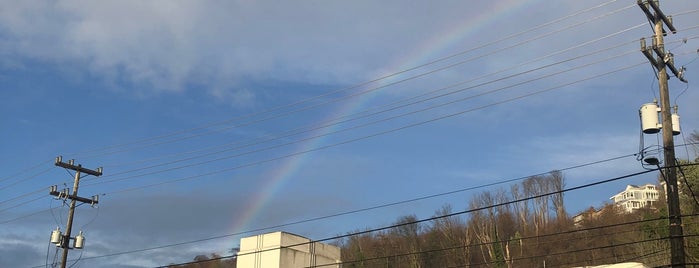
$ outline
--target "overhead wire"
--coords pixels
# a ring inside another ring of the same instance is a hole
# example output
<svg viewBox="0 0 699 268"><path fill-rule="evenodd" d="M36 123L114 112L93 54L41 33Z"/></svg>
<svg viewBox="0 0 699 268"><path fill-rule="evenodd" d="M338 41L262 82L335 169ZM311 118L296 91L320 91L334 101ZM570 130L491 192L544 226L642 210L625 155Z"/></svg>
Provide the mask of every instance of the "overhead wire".
<svg viewBox="0 0 699 268"><path fill-rule="evenodd" d="M132 188L132 190L133 190L133 189Z"/></svg>
<svg viewBox="0 0 699 268"><path fill-rule="evenodd" d="M317 126L306 128L299 128L285 132L281 135L270 138L252 142L230 148L226 148L204 154L138 168L110 174L100 178L109 177L172 164L221 153L257 145L327 128L392 111L461 92L519 76L561 64L597 54L626 45L628 43L624 43L601 49L585 54L578 55L573 57L527 70L463 88L432 96L429 95L470 82L499 73L540 60L544 59L550 56L559 54L577 47L581 47L608 37L615 34L611 34L606 36L565 49L518 65L454 84L412 97L402 99L392 103L378 107L380 109L371 109L329 120L322 122ZM290 145L304 141L325 136L345 131L341 130L333 133L325 133L321 136L317 136L272 147L276 148L279 146ZM642 25L636 25L616 33L616 34L640 27ZM214 146L210 148L219 148L222 146ZM368 113L373 110L379 111ZM239 144L242 142L237 142L234 144ZM462 98L460 101L467 100Z"/></svg>
<svg viewBox="0 0 699 268"><path fill-rule="evenodd" d="M369 135L348 139L338 142L292 153L279 156L242 164L237 166L227 168L186 177L182 178L169 180L162 182L128 189L128 191L171 183L189 180L218 174L246 167L253 166L295 156L351 143L382 135L400 131L405 129L419 126L471 112L510 102L540 94L550 91L593 79L609 75L638 66L645 63L641 62L612 70L574 81L561 84L529 93L479 106L469 109L447 114L426 120L413 123L394 128L373 133ZM85 185L86 186L109 183L135 178L136 176L122 178L102 181L91 184ZM165 171L147 173L139 176L151 175L163 172ZM412 114L420 111L420 110L409 113ZM498 91L505 89L501 87ZM380 122L388 120L385 119Z"/></svg>
<svg viewBox="0 0 699 268"><path fill-rule="evenodd" d="M617 12L623 10L623 9L617 10L610 13L615 13ZM570 28L574 26L570 26L563 29ZM635 28L635 27L632 27L632 28ZM633 5L632 5L633 6ZM625 9L625 8L624 9ZM536 39L536 38L535 39ZM531 39L530 40L531 40Z"/></svg>
<svg viewBox="0 0 699 268"><path fill-rule="evenodd" d="M588 12L597 8L599 8L609 4L614 1L610 1L575 13L552 21L506 37L497 40L465 51L432 61L428 63L409 69L395 73L386 77L381 78L357 85L355 88L386 78L398 75L409 71L427 66L453 58L459 55L462 55L474 50L480 49L502 41L510 39L544 27L577 15ZM526 41L520 42L517 44L521 44L539 39L557 32L559 32L593 21L590 19L585 21L569 26L563 28L556 31L537 36L538 37L531 38ZM615 10L600 16L594 18L598 18L611 15L632 7L634 5L630 5L621 9ZM319 99L320 95L312 98L310 99ZM470 61L477 59L483 56L470 59ZM503 49L490 53L492 54L503 50ZM466 63L463 60L460 64ZM304 103L309 101L300 101ZM507 46L510 48L515 46ZM439 69L441 70L445 68L444 67ZM374 88L369 91L375 90Z"/></svg>
<svg viewBox="0 0 699 268"><path fill-rule="evenodd" d="M51 168L47 168L47 169L41 171L37 173L31 175L27 177L21 177L20 180L18 180L7 185L0 187L0 191L4 190L18 184L22 182L26 182L26 181L37 177L46 173L51 170ZM44 164L43 161L42 164Z"/></svg>
<svg viewBox="0 0 699 268"><path fill-rule="evenodd" d="M615 227L652 221L663 220L668 218L661 218L659 219L650 219L632 222L627 222L623 223L584 229L580 229L559 233L555 233L539 235L488 242L481 242L442 248L421 250L417 251L407 252L361 259L362 260L344 260L338 263L334 263L305 266L305 268L315 267L313 268L339 265L346 265L359 262L368 262L392 258L401 257L459 249L470 247L475 247L514 241L525 239L535 239L577 232L594 230L597 229ZM552 255L560 255L594 250L605 249L647 242L663 241L669 237L660 237L658 238L651 238L643 240L594 247L561 252L547 253L547 255L517 257L506 261L517 261L529 259L536 259ZM171 267L173 265L189 265L209 262L238 257L253 254L260 254L268 251L307 245L319 241L311 241L285 246L279 248L265 249L249 252L217 257L204 260L197 260L189 262L173 264L166 266L156 266L159 268ZM466 267L496 263L499 261L488 261L481 263L469 263L468 266L448 266L451 267ZM657 254L657 251L652 253L636 256L625 261L627 261L649 255ZM695 237L699 235L685 235L682 237ZM628 230L624 232L635 232L635 230ZM562 265L570 265L574 263L566 263ZM569 239L564 241L570 241ZM667 250L665 249L659 252Z"/></svg>
<svg viewBox="0 0 699 268"><path fill-rule="evenodd" d="M311 243L329 241L335 240L346 237L371 233L408 225L421 223L475 212L495 208L501 206L510 205L519 202L523 202L533 200L551 195L561 194L568 192L625 179L659 170L655 169L653 170L645 170L608 179L593 182L543 194L535 195L514 200L510 200L496 204L483 206L478 208L468 209L461 211L434 216L409 222L394 224L388 226L380 227L353 232L343 235L334 236L322 239L312 241ZM133 250L123 252L91 257L92 258L98 258L142 252L169 247L170 245L154 247L145 249ZM308 244L309 243L299 243L301 244L288 246L290 247ZM207 241L215 238L208 238L196 242ZM189 243L178 243L172 245L180 245L187 244ZM687 165L699 165L699 163L695 164L684 164Z"/></svg>
<svg viewBox="0 0 699 268"><path fill-rule="evenodd" d="M437 194L425 196L418 198L391 203L367 208L344 212L336 214L318 217L280 225L272 226L251 230L229 234L182 242L154 247L143 249L134 250L126 252L112 254L108 256L113 256L141 252L165 248L203 242L247 233L256 232L284 227L334 217L356 213L394 205L417 201L460 192L506 183L522 180L529 177L547 174L548 172L540 173L521 177L483 185ZM632 155L624 155L611 158L582 164L565 168L557 169L561 171L564 171L611 161L621 159Z"/></svg>
<svg viewBox="0 0 699 268"><path fill-rule="evenodd" d="M560 32L566 31L593 21L599 18L612 15L624 9L620 9L598 16L594 18L553 31L545 33L497 50L475 56L465 60L422 73L403 79L385 84L345 96L343 96L316 104L304 107L294 110L264 118L227 127L209 132L196 134L168 141L146 145L136 148L140 149L156 145L168 144L174 142L202 136L222 131L263 122L273 119L285 117L297 113L310 110L317 107L356 97L401 83L419 78L445 70L496 54L500 52L515 48L527 43L547 37ZM100 156L128 151L131 149L122 149L117 151L95 155ZM95 156L86 156L82 158L91 158Z"/></svg>
<svg viewBox="0 0 699 268"><path fill-rule="evenodd" d="M547 174L549 172L544 172L536 174L529 175L511 179L498 181L482 185L459 189L452 191L429 195L411 199L400 201L359 209L312 218L288 223L249 230L228 234L204 238L191 241L182 242L149 248L143 251L152 250L203 242L218 239L220 239L242 234L263 231L273 229L278 229L284 227L321 220L373 210L414 202L457 193L513 182L525 179L532 176L538 176ZM634 155L630 154L581 164L559 169L556 170L565 171L570 170L625 158ZM1 225L6 222L0 222Z"/></svg>
<svg viewBox="0 0 699 268"><path fill-rule="evenodd" d="M542 77L521 82L514 85L499 88L482 93L454 100L437 105L381 119L351 127L320 134L298 140L288 142L250 151L248 151L233 155L180 166L152 172L127 177L118 179L122 180L156 174L175 170L214 162L261 152L286 146L293 145L298 143L316 139L334 134L340 133L380 123L410 115L442 107L489 94L531 82L577 69L578 67L566 70ZM162 164L136 169L135 171L147 169L164 165L195 159L192 157ZM117 179L109 180L104 180L103 176L101 181L93 184L89 184L85 186L97 184L107 183L111 181L116 181ZM484 85L484 83L478 85L461 89L461 91ZM406 104L411 105L417 102ZM587 66L593 65L589 63ZM123 171L121 174L127 173ZM223 151L229 151L227 149Z"/></svg>
<svg viewBox="0 0 699 268"><path fill-rule="evenodd" d="M160 166L170 164L174 162L179 162L183 160L177 160L175 161L166 163L155 165L156 166ZM211 160L204 163L208 163L212 161L216 161L219 159L214 159L216 160ZM136 169L139 170L145 169L150 167L146 167L144 168ZM271 148L276 148L284 145L277 145L279 146L277 146ZM288 144L283 144L285 145L292 144L290 143L286 143ZM189 167L192 165L187 165L189 166L185 166L185 167ZM265 149L264 150L270 149L269 147ZM187 158L187 160L191 159L192 158ZM152 173L146 173L150 175ZM191 164L194 165L198 165L196 164ZM125 171L128 172L132 172L130 171ZM152 166L151 167L155 167L153 166ZM256 142L255 144L257 144ZM245 154L247 154L246 152ZM207 155L209 155L208 153Z"/></svg>
<svg viewBox="0 0 699 268"><path fill-rule="evenodd" d="M142 186L131 188L109 193L110 194L121 192L129 191L171 183L188 180L200 177L208 176L242 168L256 165L294 156L337 146L377 136L394 132L411 127L413 127L440 120L473 111L512 101L542 93L548 91L584 81L607 75L623 70L634 67L641 64L637 64L614 70L598 75L578 80L574 82L567 83L531 93L501 101L455 113L450 114L393 129L372 134L372 135L355 138L336 143L289 154L264 160L244 164L230 168L178 179ZM89 186L108 183L130 179L141 176L151 175L172 170L172 168L163 171L153 172L124 178L102 181L96 183L84 185L84 187ZM520 83L497 89L491 91L498 91L526 83L521 81ZM391 118L373 122L372 124L389 120ZM412 114L421 111L421 110L410 112ZM427 110L432 108L421 109ZM184 167L192 166L191 164ZM393 118L399 117L395 115ZM183 168L179 166L177 169ZM252 153L247 151L247 154ZM592 65L590 63L585 65ZM478 95L484 95L482 93ZM566 72L564 71L558 73ZM448 104L443 104L443 106Z"/></svg>
<svg viewBox="0 0 699 268"><path fill-rule="evenodd" d="M210 126L221 125L237 121L242 118L254 117L258 115L267 113L309 102L329 96L333 95L337 93L363 87L374 83L383 80L444 61L466 54L473 51L494 45L503 41L511 39L560 22L605 6L617 1L612 0L589 8L584 9L562 17L504 37L480 45L460 52L443 57L400 71L376 78L371 80L347 87L336 90L306 99L291 103L279 106L260 112L233 118L228 120L217 122L194 128L182 130L133 142L124 143L105 147L98 149L89 150L86 152L97 151L118 147L122 147L143 141L147 141L175 135L184 132L190 132L194 130L207 128ZM635 6L636 5L630 5L608 13L607 16L609 16ZM599 16L595 18L600 18L605 16ZM585 23L592 21L588 19Z"/></svg>
<svg viewBox="0 0 699 268"><path fill-rule="evenodd" d="M657 169L641 171L612 178L593 182L556 191L551 191L547 193L526 197L514 200L509 200L495 204L482 206L481 207L468 209L462 211L443 214L408 222L404 222L360 231L352 232L344 235L340 235L307 242L299 243L278 248L264 249L248 253L251 254L266 252L272 250L278 250L281 248L292 248L318 242L333 241L342 238L388 230L394 228L427 222L475 212L513 204L537 199L552 195L561 194L611 182L629 178L655 171L659 171L661 169L655 168ZM694 163L690 164L682 164L682 166L692 166L699 165L699 163ZM150 249L145 249L140 251L131 251L127 254L152 250ZM227 256L227 258L244 255L242 254L238 254L236 255ZM645 221L658 220L656 219L642 220ZM197 263L195 262L190 262L184 264ZM114 256L112 254L103 256Z"/></svg>
<svg viewBox="0 0 699 268"><path fill-rule="evenodd" d="M10 179L21 175L22 174L35 169L44 165L45 163L46 165L46 161L41 161L35 165L28 167L19 171L15 173L2 178L0 178L0 183Z"/></svg>
<svg viewBox="0 0 699 268"><path fill-rule="evenodd" d="M634 224L645 223L668 219L666 218L659 218L657 219L647 219L628 222L618 223L601 226L597 226L593 227L576 229L566 231L551 233L540 234L531 236L494 240L496 241L472 243L449 247L421 250L390 255L378 256L370 258L364 258L360 260L343 260L341 264L349 264L359 262L366 262L390 258L439 252L470 247L475 247L500 244L504 243L515 242L526 240L531 240L577 233L603 229L630 225ZM556 243L564 241L575 241L569 237L565 237L558 240L549 240L542 242L538 242L536 246L541 246L550 243ZM579 238L580 239L587 239L609 235L603 233ZM621 232L615 232L615 234L619 234L637 232L635 229L631 229ZM528 258L537 258L541 256L528 256ZM483 263L470 264L474 265L485 264ZM317 267L322 267L325 265L318 265ZM259 253L257 251L249 254Z"/></svg>
<svg viewBox="0 0 699 268"><path fill-rule="evenodd" d="M218 171L207 174L204 174L201 176L217 174L222 172L240 168L272 161L287 157L289 157L309 152L340 145L355 141L364 139L382 134L388 133L403 129L408 127L415 126L442 119L460 114L467 112L485 108L491 106L524 97L523 95L519 97L515 98L489 105L479 107L479 108L472 109L434 119L413 124L396 129L385 131L368 136L357 138L339 143L321 147L301 152L297 152L292 154L281 157L277 157L272 159L265 160L239 166L233 168L229 168L222 171ZM559 87L554 87L548 89L539 91L538 93L554 89ZM579 80L577 82L588 80L595 77ZM104 182L100 182L99 184L116 181L114 180ZM188 178L176 180L177 181L187 180ZM605 73L604 75L612 73L616 71L611 71L613 72ZM560 87L571 84L573 83L569 83L561 86ZM534 95L532 94L527 94L527 96ZM155 185L160 185L164 183L160 183ZM131 179L133 177L126 177ZM84 186L91 186L89 184ZM496 90L502 90L501 88ZM142 186L137 188L143 188ZM123 180L123 178L119 180Z"/></svg>

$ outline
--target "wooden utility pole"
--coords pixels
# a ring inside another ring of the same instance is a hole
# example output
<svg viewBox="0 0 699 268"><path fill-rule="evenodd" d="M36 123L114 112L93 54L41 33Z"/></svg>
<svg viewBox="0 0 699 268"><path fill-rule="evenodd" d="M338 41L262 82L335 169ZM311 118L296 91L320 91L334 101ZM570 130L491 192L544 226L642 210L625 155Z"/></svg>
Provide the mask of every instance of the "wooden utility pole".
<svg viewBox="0 0 699 268"><path fill-rule="evenodd" d="M98 203L97 196L95 196L91 199L80 197L78 195L79 181L82 173L95 176L102 176L102 168L98 168L97 170L91 170L83 167L79 164L74 166L74 160L69 160L67 163L63 162L60 156L56 158L55 165L61 167L75 171L73 189L71 195L64 195L60 192L58 192L56 187L51 188L50 194L62 198L71 199L70 203L68 217L66 227L66 232L62 236L58 245L59 247L63 248L62 257L61 268L65 268L69 249L71 249L70 245L72 226L76 204L77 201L93 205ZM82 238L80 238L80 243L82 243ZM76 246L78 243L76 237ZM82 248L81 244L78 248Z"/></svg>
<svg viewBox="0 0 699 268"><path fill-rule="evenodd" d="M643 10L647 17L653 24L654 32L654 36L651 49L646 48L645 39L641 39L641 50L656 70L659 84L664 161L664 175L667 184L666 189L668 208L670 245L671 255L671 267L685 267L684 239L679 199L677 180L676 164L673 134L672 118L668 85L668 78L667 67L671 70L677 78L686 83L679 70L675 68L672 54L665 51L663 38L666 33L662 24L666 24L668 28L673 34L677 32L672 23L672 18L664 15L659 6L659 0L650 0L646 1L638 0L637 4Z"/></svg>

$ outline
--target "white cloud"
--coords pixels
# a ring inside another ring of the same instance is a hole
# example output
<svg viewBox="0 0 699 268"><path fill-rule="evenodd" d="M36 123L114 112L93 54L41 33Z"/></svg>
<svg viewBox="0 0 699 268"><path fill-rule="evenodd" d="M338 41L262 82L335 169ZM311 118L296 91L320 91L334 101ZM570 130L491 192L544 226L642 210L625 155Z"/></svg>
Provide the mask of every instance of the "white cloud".
<svg viewBox="0 0 699 268"><path fill-rule="evenodd" d="M336 2L284 2L278 3L235 1L222 2L210 1L174 2L168 1L120 1L102 2L80 1L58 1L54 2L13 2L1 10L0 22L4 24L1 53L20 59L30 58L62 65L68 63L87 67L89 72L105 79L145 85L159 91L181 91L190 83L215 86L244 78L270 78L318 83L349 83L366 79L415 47L438 34L424 29L453 25L462 18L455 10L420 4L379 7L369 1L349 4ZM422 12L443 12L436 18ZM12 59L2 61L8 66Z"/></svg>

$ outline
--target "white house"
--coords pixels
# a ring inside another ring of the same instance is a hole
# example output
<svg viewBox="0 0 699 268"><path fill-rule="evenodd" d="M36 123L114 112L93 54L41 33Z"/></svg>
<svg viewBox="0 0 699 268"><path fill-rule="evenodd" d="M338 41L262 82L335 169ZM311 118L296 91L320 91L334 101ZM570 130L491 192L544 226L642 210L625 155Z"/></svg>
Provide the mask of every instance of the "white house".
<svg viewBox="0 0 699 268"><path fill-rule="evenodd" d="M660 198L660 193L655 185L651 184L646 184L641 186L631 185L627 185L625 190L615 195L610 198L617 206L624 208L626 212L631 212L638 209L653 205Z"/></svg>

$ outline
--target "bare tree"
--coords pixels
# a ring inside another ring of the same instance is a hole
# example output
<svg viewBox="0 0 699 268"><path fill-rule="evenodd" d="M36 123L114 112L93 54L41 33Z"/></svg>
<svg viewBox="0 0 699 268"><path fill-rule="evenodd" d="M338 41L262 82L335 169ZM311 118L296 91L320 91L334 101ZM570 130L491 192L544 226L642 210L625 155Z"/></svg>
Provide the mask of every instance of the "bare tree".
<svg viewBox="0 0 699 268"><path fill-rule="evenodd" d="M433 248L438 249L450 249L443 252L440 258L430 258L433 260L428 267L464 267L468 265L470 257L470 250L471 239L465 223L462 219L457 216L446 216L452 214L452 206L446 205L439 210L435 214L436 219L433 224L430 232L432 240Z"/></svg>
<svg viewBox="0 0 699 268"><path fill-rule="evenodd" d="M418 268L423 267L422 263L423 261L420 254L417 254L422 251L420 240L420 232L421 234L420 226L417 222L417 217L414 215L400 217L399 220L394 224L398 226L392 229L391 233L397 237L402 243L404 253L408 254L408 265L404 267Z"/></svg>
<svg viewBox="0 0 699 268"><path fill-rule="evenodd" d="M549 173L549 181L551 193L551 201L554 207L554 210L556 214L556 219L558 224L566 224L568 216L565 209L564 202L564 198L563 191L565 187L565 180L562 172L556 170Z"/></svg>

